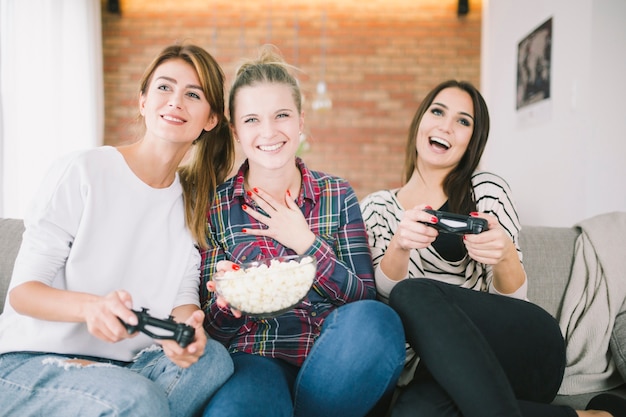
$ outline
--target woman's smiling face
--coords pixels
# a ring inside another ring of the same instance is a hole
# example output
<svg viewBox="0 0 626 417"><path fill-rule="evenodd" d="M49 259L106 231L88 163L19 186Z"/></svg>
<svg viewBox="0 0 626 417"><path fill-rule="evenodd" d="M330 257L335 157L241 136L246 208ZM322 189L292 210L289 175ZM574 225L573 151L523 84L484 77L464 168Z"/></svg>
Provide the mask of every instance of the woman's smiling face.
<svg viewBox="0 0 626 417"><path fill-rule="evenodd" d="M288 84L263 82L243 87L236 94L235 107L233 125L233 131L251 165L258 165L270 169L280 168L288 164L293 165L294 158L299 145L300 132L303 122L303 116L298 112L291 88Z"/></svg>
<svg viewBox="0 0 626 417"><path fill-rule="evenodd" d="M474 111L472 99L468 93L456 87L451 87L443 90L438 93L429 107L422 117L416 136L416 145L418 156L418 165L431 168L451 170L457 165L465 153L471 139L474 129Z"/></svg>
<svg viewBox="0 0 626 417"><path fill-rule="evenodd" d="M144 117L148 133L154 136L171 142L190 143L198 137L203 130L211 130L217 122L217 118L211 114L211 107L204 95L198 76L193 66L181 59L176 58L164 62L156 68L146 92L140 96L140 112Z"/></svg>

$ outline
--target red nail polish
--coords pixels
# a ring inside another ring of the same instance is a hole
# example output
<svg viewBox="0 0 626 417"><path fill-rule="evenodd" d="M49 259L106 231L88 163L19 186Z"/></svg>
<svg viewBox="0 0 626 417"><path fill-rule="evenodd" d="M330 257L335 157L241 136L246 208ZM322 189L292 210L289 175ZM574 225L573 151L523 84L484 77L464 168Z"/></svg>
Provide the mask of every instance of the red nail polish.
<svg viewBox="0 0 626 417"><path fill-rule="evenodd" d="M238 270L240 269L239 265L233 264L232 267L233 270Z"/></svg>
<svg viewBox="0 0 626 417"><path fill-rule="evenodd" d="M478 212L470 212L470 216L474 217L478 216Z"/></svg>
<svg viewBox="0 0 626 417"><path fill-rule="evenodd" d="M258 193L259 192L258 188L254 187L253 189L255 193Z"/></svg>
<svg viewBox="0 0 626 417"><path fill-rule="evenodd" d="M248 208L246 204L244 204L243 203L242 208L244 211L248 209L246 208Z"/></svg>
<svg viewBox="0 0 626 417"><path fill-rule="evenodd" d="M428 205L424 207L426 208L424 209L431 210L432 210L432 207Z"/></svg>
<svg viewBox="0 0 626 417"><path fill-rule="evenodd" d="M287 193L288 194L286 195L291 196L290 190L288 188Z"/></svg>
<svg viewBox="0 0 626 417"><path fill-rule="evenodd" d="M242 233L246 233L247 231L247 229L243 228L242 229Z"/></svg>
<svg viewBox="0 0 626 417"><path fill-rule="evenodd" d="M431 218L431 222L433 223L437 223L438 222L438 218L436 216L432 216Z"/></svg>
<svg viewBox="0 0 626 417"><path fill-rule="evenodd" d="M246 192L248 196L252 196L252 192L250 191L248 191Z"/></svg>

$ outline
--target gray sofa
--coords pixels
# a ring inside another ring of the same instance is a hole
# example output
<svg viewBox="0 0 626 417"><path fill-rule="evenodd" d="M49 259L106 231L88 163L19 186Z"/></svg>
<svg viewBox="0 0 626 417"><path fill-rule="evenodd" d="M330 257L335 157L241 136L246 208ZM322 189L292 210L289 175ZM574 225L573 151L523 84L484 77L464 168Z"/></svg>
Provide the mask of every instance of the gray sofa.
<svg viewBox="0 0 626 417"><path fill-rule="evenodd" d="M520 240L524 257L524 262L529 280L529 299L542 307L557 318L564 292L568 282L574 256L575 243L580 231L574 227L548 227L526 226L522 229ZM23 229L23 224L21 220L13 219L0 219L0 313L4 308L4 303L13 265L21 240ZM595 393L570 396L558 396L554 403L570 405L577 409L583 409L587 402ZM623 386L612 391L626 397L626 390Z"/></svg>

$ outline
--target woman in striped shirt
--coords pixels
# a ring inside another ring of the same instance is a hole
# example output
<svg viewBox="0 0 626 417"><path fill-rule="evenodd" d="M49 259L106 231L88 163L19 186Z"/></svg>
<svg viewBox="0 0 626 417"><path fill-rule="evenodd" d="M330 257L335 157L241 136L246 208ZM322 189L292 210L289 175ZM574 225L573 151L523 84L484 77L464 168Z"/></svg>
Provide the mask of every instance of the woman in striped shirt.
<svg viewBox="0 0 626 417"><path fill-rule="evenodd" d="M547 312L526 300L527 282L518 239L520 224L507 182L493 173L476 171L487 140L489 129L488 109L480 93L470 83L451 80L440 84L427 95L416 112L409 131L405 164L405 183L400 189L375 192L360 202L371 246L378 292L399 314L403 322L409 346L405 371L401 378L401 388L392 409L392 417L424 416L428 417L449 416L479 417L502 416L610 416L607 412L577 411L565 406L550 405L562 381L565 359L564 342L557 323ZM468 215L487 220L487 230L476 234L441 233L436 226L440 220L431 212L432 208L442 211ZM603 397L593 400L594 407L623 411L621 400Z"/></svg>

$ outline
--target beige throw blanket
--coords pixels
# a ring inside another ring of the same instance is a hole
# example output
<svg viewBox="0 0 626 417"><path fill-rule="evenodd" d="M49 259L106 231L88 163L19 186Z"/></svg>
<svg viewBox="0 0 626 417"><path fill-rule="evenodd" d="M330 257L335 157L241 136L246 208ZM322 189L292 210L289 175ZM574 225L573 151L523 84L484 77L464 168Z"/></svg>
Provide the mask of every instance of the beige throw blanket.
<svg viewBox="0 0 626 417"><path fill-rule="evenodd" d="M613 212L590 218L576 225L581 229L581 234L576 241L575 256L569 283L565 292L559 318L559 323L567 344L566 353L567 360L564 379L558 394L569 395L606 390L621 385L623 381L616 368L609 349L609 343L616 317L621 308L626 296L626 212Z"/></svg>

